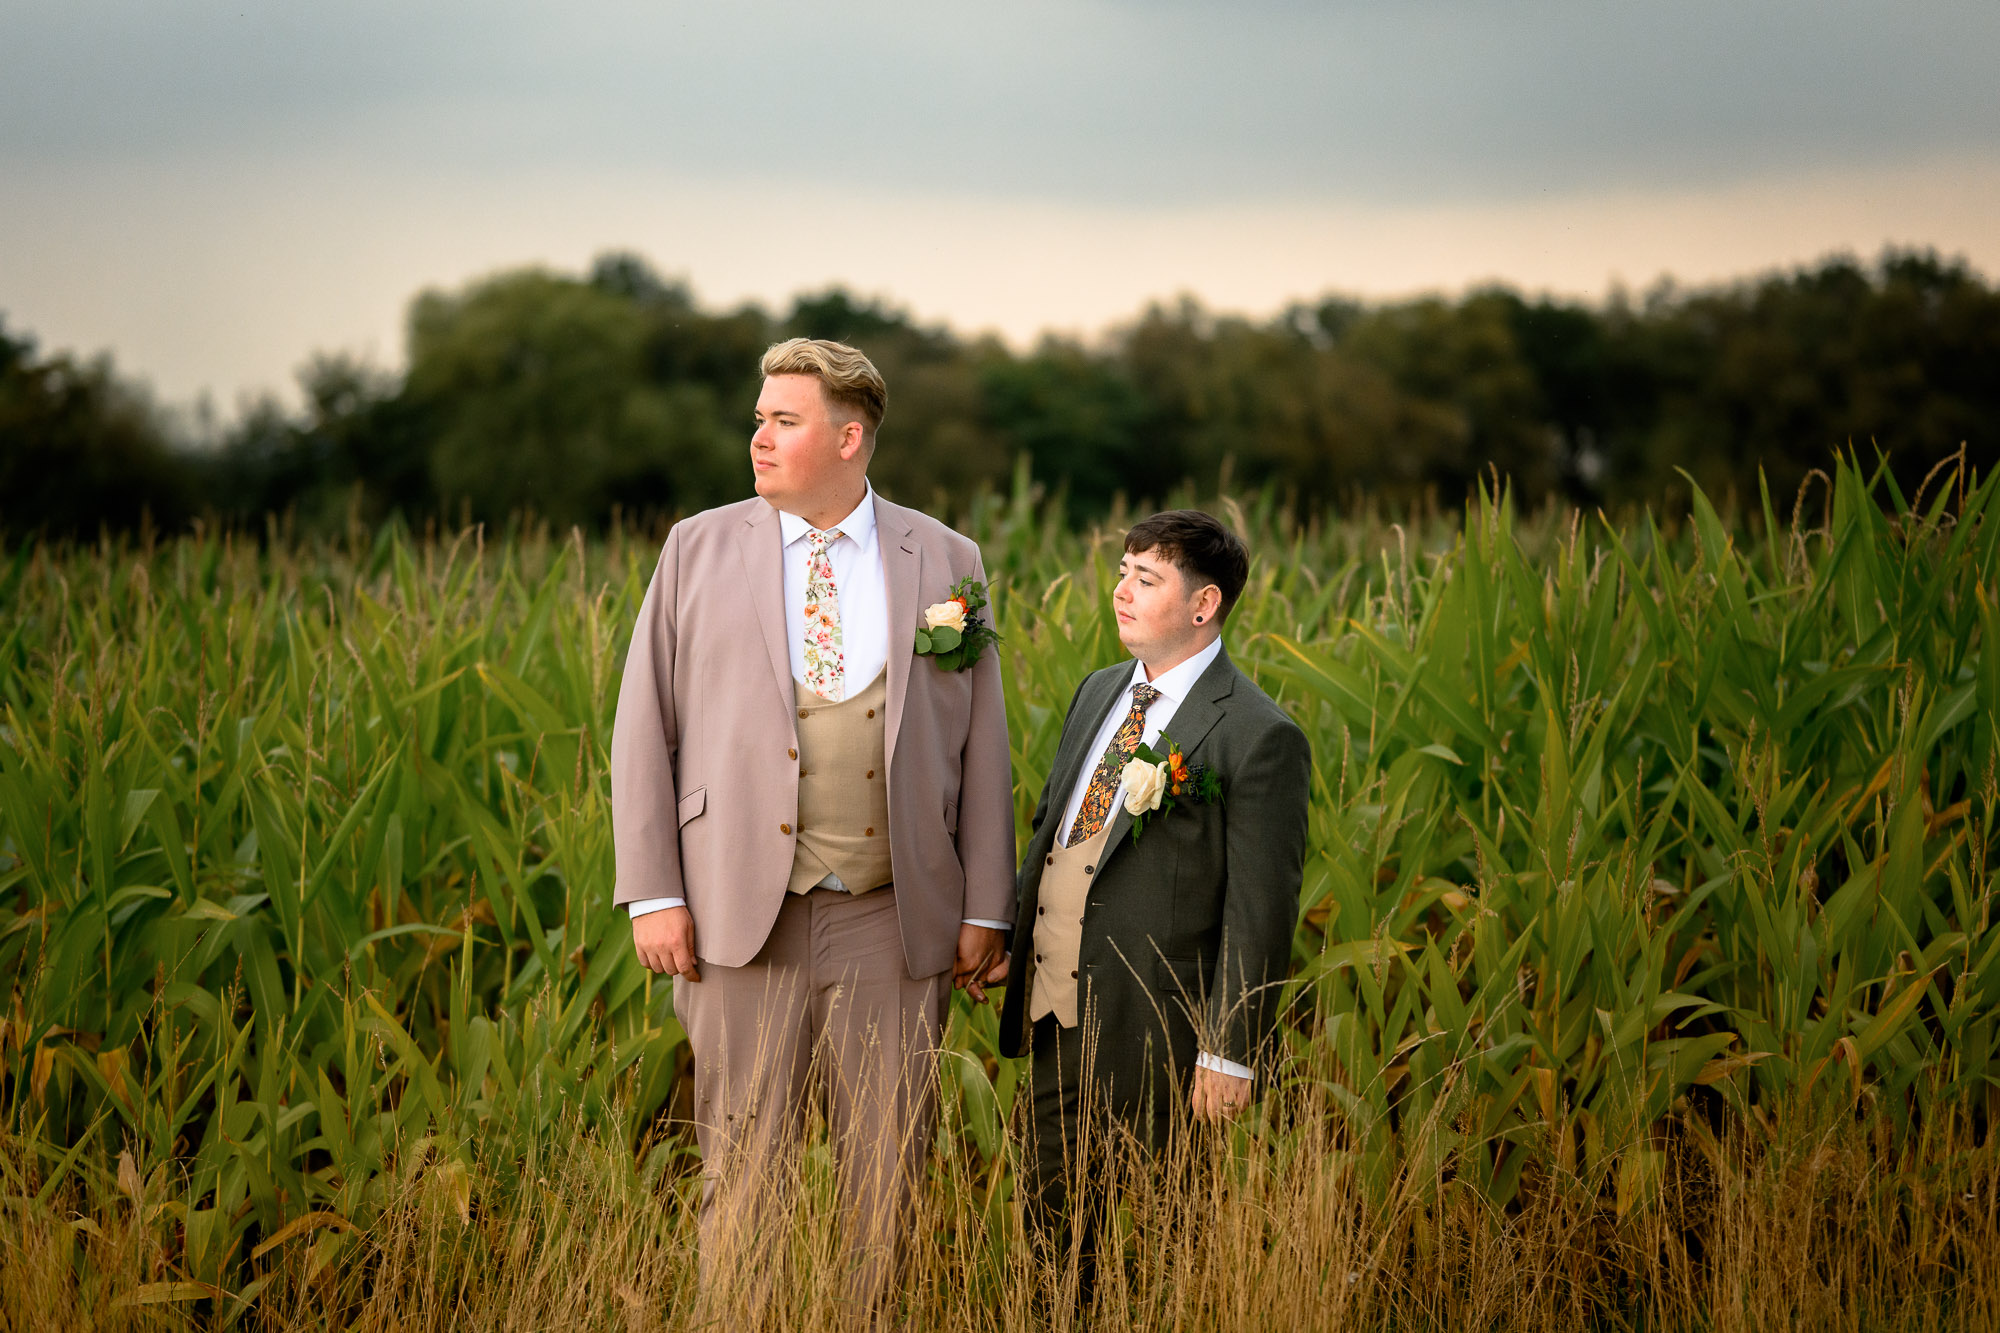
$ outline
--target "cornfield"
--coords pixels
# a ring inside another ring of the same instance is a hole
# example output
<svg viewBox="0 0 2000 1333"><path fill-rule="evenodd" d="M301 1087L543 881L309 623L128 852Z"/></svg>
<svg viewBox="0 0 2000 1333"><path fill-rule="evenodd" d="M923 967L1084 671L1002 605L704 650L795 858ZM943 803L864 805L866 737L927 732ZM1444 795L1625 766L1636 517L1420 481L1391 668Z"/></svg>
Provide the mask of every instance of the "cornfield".
<svg viewBox="0 0 2000 1333"><path fill-rule="evenodd" d="M1685 522L1515 511L1503 491L1396 525L1370 514L1299 524L1272 495L1217 501L1257 555L1228 634L1232 654L1306 729L1314 746L1311 840L1276 1074L1252 1115L1202 1148L1218 1216L1195 1234L1161 1221L1185 1204L1133 1174L1131 1270L1097 1306L1099 1327L1217 1327L1265 1317L1340 1327L1993 1326L1998 1321L2000 964L1990 832L2000 801L2000 495L1961 460L1910 497L1848 458L1800 494L1724 517L1699 493ZM10 1217L0 1308L11 1326L687 1326L694 1308L686 1045L665 987L636 964L613 884L606 758L621 655L661 534L561 538L527 525L505 537L355 531L333 543L217 536L0 552L0 1199ZM959 517L987 551L1023 834L1077 680L1123 655L1106 611L1122 526L1072 530L1022 482ZM996 1012L957 1001L941 1066L946 1108L904 1315L916 1326L985 1327L1033 1314L1010 1196L1016 1064L996 1058ZM773 1322L803 1328L836 1320L808 1280Z"/></svg>

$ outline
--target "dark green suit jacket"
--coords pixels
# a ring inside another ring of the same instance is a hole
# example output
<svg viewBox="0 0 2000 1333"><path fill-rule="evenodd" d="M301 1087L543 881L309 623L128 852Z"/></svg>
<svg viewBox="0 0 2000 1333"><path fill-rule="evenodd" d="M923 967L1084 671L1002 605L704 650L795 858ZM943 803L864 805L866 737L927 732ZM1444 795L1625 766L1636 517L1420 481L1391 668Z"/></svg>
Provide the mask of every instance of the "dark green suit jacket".
<svg viewBox="0 0 2000 1333"><path fill-rule="evenodd" d="M1275 703L1235 667L1225 649L1197 680L1165 728L1194 763L1207 764L1220 779L1224 799L1218 804L1175 803L1150 817L1137 844L1130 839L1132 816L1117 804L1110 838L1086 900L1079 966L1079 1021L1098 1027L1095 1074L1116 1111L1131 1112L1145 1097L1164 1108L1191 1073L1199 1050L1249 1066L1271 1027L1278 985L1288 973L1306 840L1311 758L1305 734ZM1016 960L1032 957L1041 876L1071 794L1102 757L1087 750L1134 671L1129 660L1087 676L1072 701L1017 880L1018 912L1012 948ZM1011 1057L1028 1054L1027 985L1008 986L1001 1017L1001 1049Z"/></svg>

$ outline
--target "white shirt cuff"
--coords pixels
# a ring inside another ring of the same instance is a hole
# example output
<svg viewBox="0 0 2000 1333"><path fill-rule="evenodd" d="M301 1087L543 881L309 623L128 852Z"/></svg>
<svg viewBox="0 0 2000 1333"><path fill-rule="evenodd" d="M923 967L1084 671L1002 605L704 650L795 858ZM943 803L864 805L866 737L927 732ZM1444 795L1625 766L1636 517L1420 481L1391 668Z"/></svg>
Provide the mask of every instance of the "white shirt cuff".
<svg viewBox="0 0 2000 1333"><path fill-rule="evenodd" d="M1012 929L1012 923L989 919L965 918L963 924L973 925L1005 932Z"/></svg>
<svg viewBox="0 0 2000 1333"><path fill-rule="evenodd" d="M680 897L661 897L634 901L627 904L629 913L632 918L656 911L686 906L685 899Z"/></svg>
<svg viewBox="0 0 2000 1333"><path fill-rule="evenodd" d="M1246 1080L1253 1079L1253 1072L1251 1068L1213 1055L1202 1051L1197 1058L1198 1067Z"/></svg>

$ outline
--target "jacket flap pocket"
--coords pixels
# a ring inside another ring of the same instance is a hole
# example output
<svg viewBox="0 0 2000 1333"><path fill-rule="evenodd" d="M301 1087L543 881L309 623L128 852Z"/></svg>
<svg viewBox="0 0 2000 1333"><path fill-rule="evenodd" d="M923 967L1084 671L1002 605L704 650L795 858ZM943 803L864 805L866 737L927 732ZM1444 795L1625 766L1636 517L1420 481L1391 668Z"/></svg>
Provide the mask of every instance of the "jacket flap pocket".
<svg viewBox="0 0 2000 1333"><path fill-rule="evenodd" d="M677 824L682 827L698 815L702 814L705 808L705 786L694 790L679 800L677 808Z"/></svg>
<svg viewBox="0 0 2000 1333"><path fill-rule="evenodd" d="M944 804L943 818L945 828L948 834L955 835L957 830L958 822L958 808L956 802L948 801Z"/></svg>
<svg viewBox="0 0 2000 1333"><path fill-rule="evenodd" d="M1156 957L1154 966L1155 982L1163 994L1199 996L1207 989L1207 969L1199 958L1182 958Z"/></svg>

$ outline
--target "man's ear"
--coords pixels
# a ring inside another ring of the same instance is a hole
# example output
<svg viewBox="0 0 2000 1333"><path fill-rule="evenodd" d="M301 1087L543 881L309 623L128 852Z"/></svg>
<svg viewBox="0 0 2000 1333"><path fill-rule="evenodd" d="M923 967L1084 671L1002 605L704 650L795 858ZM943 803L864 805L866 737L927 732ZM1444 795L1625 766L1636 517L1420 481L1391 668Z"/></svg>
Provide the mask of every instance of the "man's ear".
<svg viewBox="0 0 2000 1333"><path fill-rule="evenodd" d="M1214 622L1221 607L1221 594L1218 586L1212 583L1205 586L1194 596L1194 615L1197 624L1207 625Z"/></svg>
<svg viewBox="0 0 2000 1333"><path fill-rule="evenodd" d="M847 422L841 429L841 438L839 452L842 460L850 462L867 451L866 428L859 420Z"/></svg>

